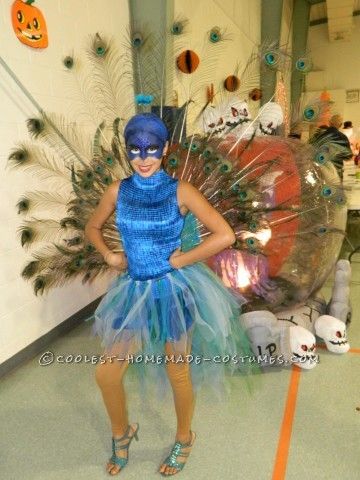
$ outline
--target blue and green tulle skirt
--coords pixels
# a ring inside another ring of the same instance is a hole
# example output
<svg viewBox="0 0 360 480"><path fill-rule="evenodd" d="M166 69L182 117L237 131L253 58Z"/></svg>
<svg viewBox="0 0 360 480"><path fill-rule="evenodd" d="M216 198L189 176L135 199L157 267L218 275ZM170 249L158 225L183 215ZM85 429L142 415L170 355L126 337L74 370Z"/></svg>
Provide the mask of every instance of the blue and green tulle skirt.
<svg viewBox="0 0 360 480"><path fill-rule="evenodd" d="M193 388L196 393L202 384L208 385L218 400L224 399L230 392L227 377L237 373L252 374L255 366L249 366L246 358L253 355L248 338L239 321L241 306L245 301L241 295L227 288L213 271L201 261L175 270L155 279L143 280L135 280L126 272L118 276L112 283L96 310L92 333L101 337L105 356L128 360L130 369L134 366L144 395L150 385L155 386L159 399L163 397L169 389L169 383L166 372L166 361L189 362Z"/></svg>

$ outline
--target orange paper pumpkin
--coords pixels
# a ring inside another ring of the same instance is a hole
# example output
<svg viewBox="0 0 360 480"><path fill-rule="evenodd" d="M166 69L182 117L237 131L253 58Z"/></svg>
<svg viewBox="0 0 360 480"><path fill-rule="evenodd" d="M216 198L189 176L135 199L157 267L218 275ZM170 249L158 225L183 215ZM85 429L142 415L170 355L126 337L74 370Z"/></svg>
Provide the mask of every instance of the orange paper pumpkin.
<svg viewBox="0 0 360 480"><path fill-rule="evenodd" d="M48 45L48 37L45 19L41 11L36 7L31 4L36 0L26 0L25 2L21 0L15 0L12 6L11 15L13 28L19 40L23 43L33 48L46 48Z"/></svg>

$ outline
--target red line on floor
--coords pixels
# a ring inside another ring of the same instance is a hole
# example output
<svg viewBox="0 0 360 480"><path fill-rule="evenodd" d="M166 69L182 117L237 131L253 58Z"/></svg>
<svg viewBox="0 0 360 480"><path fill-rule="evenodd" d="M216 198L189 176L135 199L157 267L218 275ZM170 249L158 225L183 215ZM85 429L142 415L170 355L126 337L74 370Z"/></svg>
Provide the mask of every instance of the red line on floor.
<svg viewBox="0 0 360 480"><path fill-rule="evenodd" d="M295 412L298 389L300 379L301 369L296 366L292 366L292 370L290 380L284 414L278 444L274 467L272 480L281 480L285 479L286 470L289 450L292 430L294 416Z"/></svg>

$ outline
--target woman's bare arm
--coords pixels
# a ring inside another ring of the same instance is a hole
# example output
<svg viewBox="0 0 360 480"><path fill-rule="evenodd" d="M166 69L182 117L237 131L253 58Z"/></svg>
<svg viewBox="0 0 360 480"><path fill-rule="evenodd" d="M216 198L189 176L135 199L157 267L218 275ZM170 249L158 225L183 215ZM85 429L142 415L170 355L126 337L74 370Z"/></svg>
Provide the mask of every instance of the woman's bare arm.
<svg viewBox="0 0 360 480"><path fill-rule="evenodd" d="M234 232L228 223L221 215L195 187L188 182L184 181L179 181L178 192L178 198L179 208L183 211L191 211L207 228L211 233L202 243L187 252L182 253L172 257L170 263L176 268L180 268L189 264L206 259L232 245L236 239Z"/></svg>
<svg viewBox="0 0 360 480"><path fill-rule="evenodd" d="M114 212L119 188L121 180L114 182L107 188L94 212L88 221L85 227L85 237L92 243L102 256L106 257L111 251L105 243L102 233L102 228L105 223L112 214Z"/></svg>

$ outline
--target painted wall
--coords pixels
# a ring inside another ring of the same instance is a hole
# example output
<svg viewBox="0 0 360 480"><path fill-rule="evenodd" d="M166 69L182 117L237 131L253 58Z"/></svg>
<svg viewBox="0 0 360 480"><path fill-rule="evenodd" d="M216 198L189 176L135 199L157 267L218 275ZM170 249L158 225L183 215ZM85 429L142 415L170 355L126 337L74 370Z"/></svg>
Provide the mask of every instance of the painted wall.
<svg viewBox="0 0 360 480"><path fill-rule="evenodd" d="M17 214L15 206L21 194L39 185L35 178L23 173L13 173L5 168L8 155L17 142L28 138L25 119L36 114L36 110L0 66L0 193L1 197L0 208L1 227L0 244L0 296L1 300L0 323L0 363L4 361L40 337L103 293L108 285L109 277L105 277L90 286L83 286L78 280L62 288L57 288L46 296L37 298L33 294L32 285L22 280L20 273L29 257L20 245L16 232L21 220ZM35 98L45 111L52 111L65 114L69 119L74 112L74 95L68 84L68 74L62 63L62 58L69 53L76 53L84 43L88 35L99 32L112 37L118 45L122 45L128 22L128 7L127 0L44 0L37 0L36 5L44 12L49 32L49 47L43 50L35 50L20 43L13 32L10 19L10 11L12 0L0 0L1 55ZM94 132L94 125L82 125Z"/></svg>
<svg viewBox="0 0 360 480"><path fill-rule="evenodd" d="M343 41L329 42L327 28L326 24L310 27L308 41L309 51L314 63L315 68L320 71L311 72L308 76L306 84L306 88L307 92L315 92L325 90L334 91L333 99L335 103L332 108L333 112L343 114L345 120L352 120L355 127L360 127L360 103L346 103L345 98L345 90L360 89L360 57L357 52L360 41L360 17L354 17L354 24L351 41Z"/></svg>
<svg viewBox="0 0 360 480"><path fill-rule="evenodd" d="M191 0L174 0L174 18L187 18L189 23L186 33L180 41L180 46L175 44L175 52L179 52L183 49L190 49L195 51L200 57L199 71L193 74L193 79L188 76L175 75L174 86L179 98L179 106L190 96L195 102L190 113L189 123L193 120L200 109L206 102L206 88L202 86L199 90L198 83L198 78L207 79L209 86L212 82L216 93L220 90L220 85L228 75L234 74L237 66L244 67L251 53L260 42L260 26L261 4L260 0L199 0L195 2ZM227 40L218 44L211 44L208 40L209 31L215 26L219 27ZM257 109L257 104L253 104L253 109ZM218 94L216 101L222 99ZM254 71L253 75L258 75L258 71Z"/></svg>

